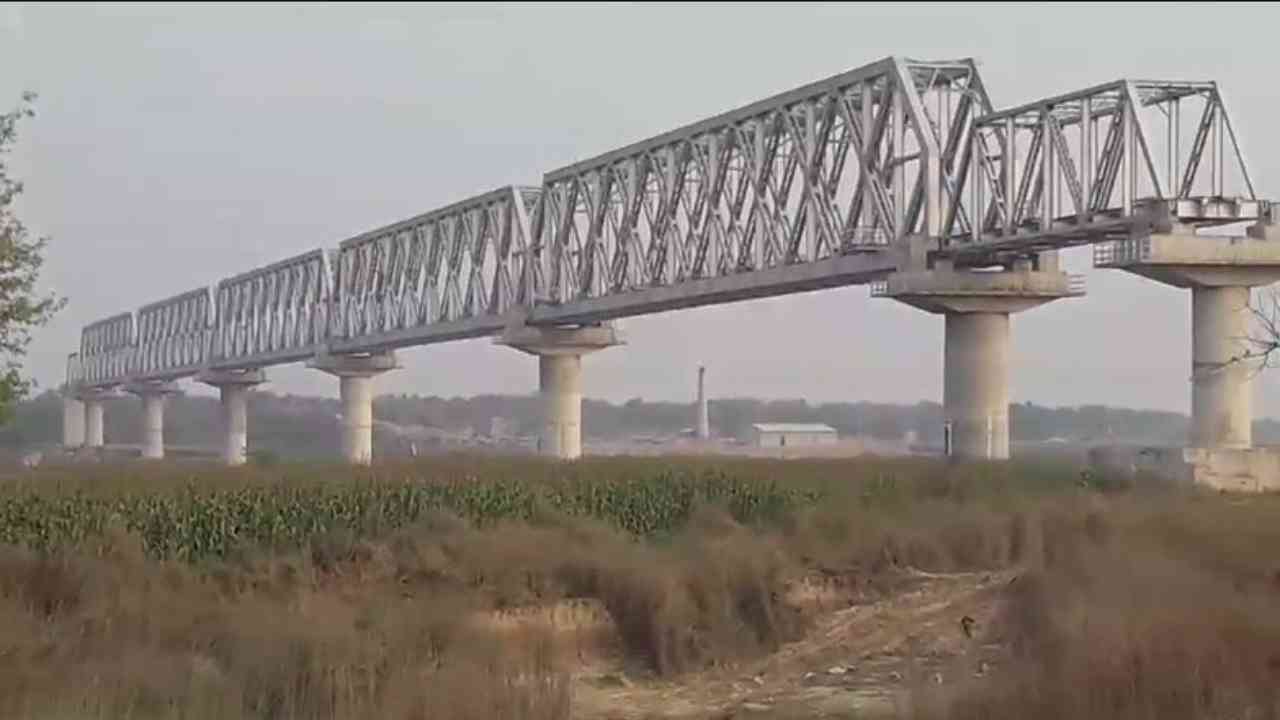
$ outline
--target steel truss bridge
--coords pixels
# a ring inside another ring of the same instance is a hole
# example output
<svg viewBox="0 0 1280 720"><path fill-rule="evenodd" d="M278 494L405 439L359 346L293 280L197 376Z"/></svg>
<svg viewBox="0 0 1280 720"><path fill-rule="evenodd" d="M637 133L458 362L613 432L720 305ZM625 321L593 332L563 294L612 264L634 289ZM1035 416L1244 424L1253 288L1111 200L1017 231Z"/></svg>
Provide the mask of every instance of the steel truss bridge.
<svg viewBox="0 0 1280 720"><path fill-rule="evenodd" d="M904 267L907 239L925 243L928 255L968 267L1001 265L1047 250L1122 240L1180 223L1198 226L1271 218L1272 203L1257 197L1222 96L1214 82L1121 80L997 110L973 60L935 61L887 58L548 173L539 186L505 187L363 233L332 248L320 248L88 324L67 369L70 386L93 389L136 382L177 380L207 370L234 370L297 362L323 354L357 354L498 334L511 325L584 325L661 311L877 281Z"/></svg>

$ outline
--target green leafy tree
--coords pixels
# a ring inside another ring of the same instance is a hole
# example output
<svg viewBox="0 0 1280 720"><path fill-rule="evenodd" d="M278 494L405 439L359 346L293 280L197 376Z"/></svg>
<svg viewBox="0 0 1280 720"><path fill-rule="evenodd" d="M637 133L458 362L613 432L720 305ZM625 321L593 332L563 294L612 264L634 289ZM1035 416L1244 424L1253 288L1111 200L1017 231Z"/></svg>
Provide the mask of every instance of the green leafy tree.
<svg viewBox="0 0 1280 720"><path fill-rule="evenodd" d="M34 116L33 104L36 97L34 93L24 93L18 108L0 115L0 423L9 420L15 404L28 396L33 383L22 374L22 361L31 339L31 331L46 324L66 301L52 294L38 295L36 288L48 238L31 236L17 215L14 204L23 190L23 184L10 176L8 158L17 139L18 124L23 120Z"/></svg>

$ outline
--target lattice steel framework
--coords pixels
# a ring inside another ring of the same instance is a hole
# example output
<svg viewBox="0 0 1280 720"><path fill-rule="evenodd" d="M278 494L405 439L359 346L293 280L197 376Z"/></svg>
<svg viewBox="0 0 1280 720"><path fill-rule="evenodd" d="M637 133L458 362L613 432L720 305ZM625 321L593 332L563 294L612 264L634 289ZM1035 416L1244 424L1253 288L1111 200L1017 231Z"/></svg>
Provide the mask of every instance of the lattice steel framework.
<svg viewBox="0 0 1280 720"><path fill-rule="evenodd" d="M332 277L328 256L324 250L317 249L220 282L214 291L215 307L210 363L214 368L251 367L299 361L325 350L332 303Z"/></svg>
<svg viewBox="0 0 1280 720"><path fill-rule="evenodd" d="M84 381L84 377L79 353L69 353L67 359L65 381L65 388L68 390L73 390L83 385Z"/></svg>
<svg viewBox="0 0 1280 720"><path fill-rule="evenodd" d="M509 186L345 241L340 245L336 267L335 324L331 327L334 349L357 348L366 350L488 334L502 327L507 311L516 306L529 304L531 291L540 280L536 267L525 263L533 235L531 228L541 192L538 188Z"/></svg>
<svg viewBox="0 0 1280 720"><path fill-rule="evenodd" d="M548 174L544 183L544 209L538 229L537 255L548 274L544 300L565 302L714 277L729 276L885 247L910 233L938 234L943 216L950 216L957 185L951 166L972 115L990 112L990 103L973 61L933 62L887 59Z"/></svg>
<svg viewBox="0 0 1280 720"><path fill-rule="evenodd" d="M1211 224L1256 219L1269 212L1270 203L1258 199L1221 95L1213 82L1155 82L1122 80L979 117L957 162L958 181L966 184L964 199L970 215L983 217L977 225L960 222L958 211L944 219L942 235L944 252L962 257L989 259L994 251L1007 248L1023 253L1130 236L1136 230L1165 229L1173 222Z"/></svg>
<svg viewBox="0 0 1280 720"><path fill-rule="evenodd" d="M129 371L135 380L165 380L197 373L209 364L214 311L212 292L209 288L199 288L140 308L137 314L137 347Z"/></svg>
<svg viewBox="0 0 1280 720"><path fill-rule="evenodd" d="M494 334L514 320L540 324L585 323L685 307L875 281L898 269L907 237L925 237L928 251L974 266L1049 249L1126 237L1176 222L1207 224L1270 217L1271 203L1257 197L1220 93L1214 83L1119 81L995 112L973 60L932 62L889 58L549 173L540 188L506 187L348 239L334 251L319 249L142 308L135 314L117 315L84 328L79 357L68 362L68 382L105 387L135 379L175 379L208 368L249 368L303 360L321 353L356 353Z"/></svg>
<svg viewBox="0 0 1280 720"><path fill-rule="evenodd" d="M136 350L134 317L133 313L121 313L93 323L83 328L80 352L80 370L84 386L112 385L121 383L128 379L133 356Z"/></svg>

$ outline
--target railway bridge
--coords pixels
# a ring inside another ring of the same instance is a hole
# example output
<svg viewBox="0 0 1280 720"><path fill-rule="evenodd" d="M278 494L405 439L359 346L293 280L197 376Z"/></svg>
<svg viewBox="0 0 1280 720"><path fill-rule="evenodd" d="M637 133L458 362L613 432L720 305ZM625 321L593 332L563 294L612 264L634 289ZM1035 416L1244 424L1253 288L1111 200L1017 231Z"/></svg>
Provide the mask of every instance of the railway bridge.
<svg viewBox="0 0 1280 720"><path fill-rule="evenodd" d="M164 399L186 378L220 389L227 464L244 463L247 441L246 395L274 365L301 363L337 378L341 394L344 456L353 463L370 462L374 378L398 367L397 348L483 337L538 358L542 404L541 453L571 459L581 455L581 380L583 357L621 343L612 323L619 318L851 285L868 285L872 295L945 316L944 402L948 451L961 458L1008 458L1010 315L1085 294L1084 280L1059 269L1061 249L1091 244L1095 267L1128 271L1193 293L1191 447L1247 452L1251 445L1249 371L1232 360L1241 354L1250 288L1280 280L1280 246L1274 202L1257 196L1222 96L1215 82L1122 79L1005 108L994 107L973 59L929 61L892 56L550 172L537 185L502 187L229 278L193 281L192 290L90 323L67 367L66 444L103 444L103 398L120 390L138 395L144 407L144 457L163 457Z"/></svg>

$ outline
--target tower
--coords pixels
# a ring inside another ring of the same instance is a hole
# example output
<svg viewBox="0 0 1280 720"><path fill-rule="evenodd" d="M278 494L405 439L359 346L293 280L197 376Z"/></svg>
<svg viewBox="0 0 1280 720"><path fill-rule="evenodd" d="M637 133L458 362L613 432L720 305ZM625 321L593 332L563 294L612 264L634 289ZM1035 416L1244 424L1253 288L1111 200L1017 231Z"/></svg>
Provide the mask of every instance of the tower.
<svg viewBox="0 0 1280 720"><path fill-rule="evenodd" d="M697 397L697 414L696 435L698 439L703 440L709 439L710 435L708 405L705 393L705 367L699 365L698 372Z"/></svg>

